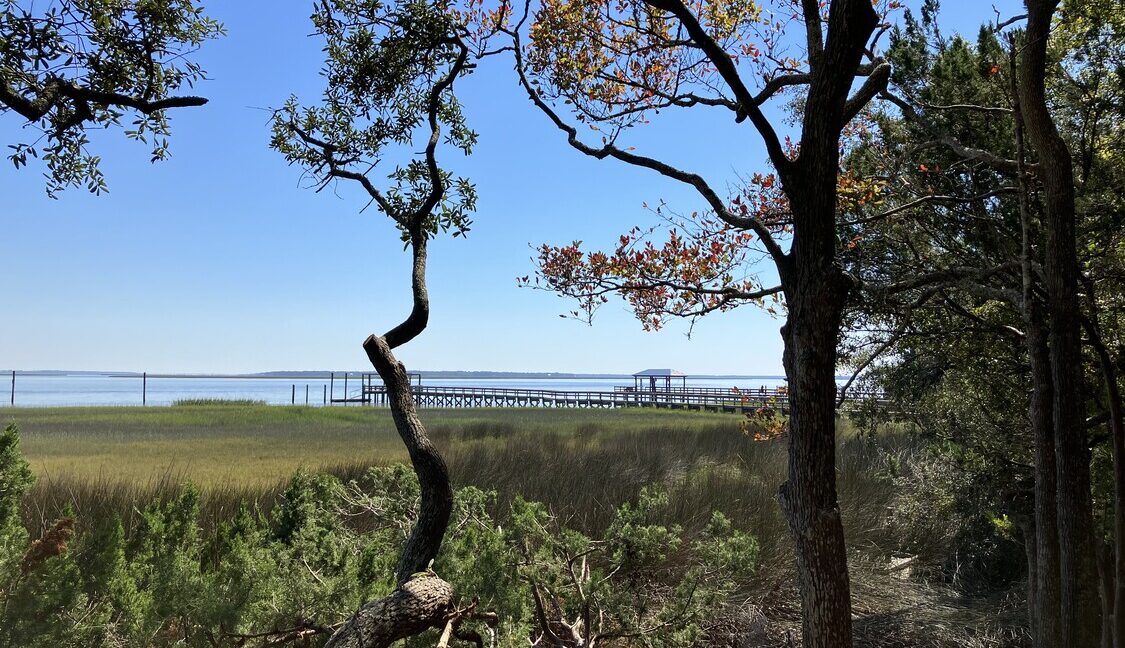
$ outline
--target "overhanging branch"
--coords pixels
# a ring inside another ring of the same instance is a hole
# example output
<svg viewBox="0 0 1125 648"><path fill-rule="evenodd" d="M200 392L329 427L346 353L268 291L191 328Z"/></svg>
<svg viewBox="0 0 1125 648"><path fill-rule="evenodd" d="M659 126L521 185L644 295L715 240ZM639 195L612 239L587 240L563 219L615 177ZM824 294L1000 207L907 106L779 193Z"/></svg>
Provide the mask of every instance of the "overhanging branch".
<svg viewBox="0 0 1125 648"><path fill-rule="evenodd" d="M515 66L519 81L534 105L550 119L555 126L566 134L569 145L584 154L597 159L613 158L632 165L653 170L662 175L692 186L706 201L720 219L731 226L755 232L777 265L787 264L786 255L767 226L759 220L751 216L742 216L732 213L724 202L702 176L676 168L660 160L626 151L608 141L600 147L590 146L580 139L576 128L563 120L559 115L540 95L527 78L523 60L519 32L507 31L515 42Z"/></svg>

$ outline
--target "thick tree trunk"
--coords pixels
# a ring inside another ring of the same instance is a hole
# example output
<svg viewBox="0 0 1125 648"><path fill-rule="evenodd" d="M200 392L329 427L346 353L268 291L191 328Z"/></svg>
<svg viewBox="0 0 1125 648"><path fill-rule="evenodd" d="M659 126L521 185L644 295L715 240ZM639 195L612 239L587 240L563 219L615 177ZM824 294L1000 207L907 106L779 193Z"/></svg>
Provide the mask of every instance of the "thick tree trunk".
<svg viewBox="0 0 1125 648"><path fill-rule="evenodd" d="M1072 160L1048 110L1045 93L1046 50L1051 20L1059 0L1024 0L1028 10L1027 40L1020 70L1020 101L1027 132L1039 156L1039 177L1043 184L1046 219L1045 271L1050 325L1050 354L1054 392L1053 412L1056 442L1062 645L1078 648L1093 648L1100 644L1101 618L1093 529L1089 450L1085 424L1078 288L1078 268L1075 231L1075 211Z"/></svg>
<svg viewBox="0 0 1125 648"><path fill-rule="evenodd" d="M780 175L793 218L793 236L789 256L778 266L789 314L781 333L785 342L783 358L790 394L788 477L778 493L795 545L803 617L802 640L803 648L849 648L853 645L849 571L836 485L835 373L843 310L853 283L836 262L840 244L836 230L840 132L849 118L848 93L866 43L878 20L868 0L853 0L830 3L829 28L823 50L813 60L813 80L806 100L800 157ZM802 4L811 13L815 5L807 1Z"/></svg>
<svg viewBox="0 0 1125 648"><path fill-rule="evenodd" d="M830 304L822 304L828 312L810 322L792 314L784 328L786 373L789 380L790 400L788 480L782 485L779 496L795 544L803 617L803 647L808 648L836 648L852 646L850 591L847 557L836 487L834 381L838 321L833 321ZM804 313L816 308L816 300L808 299L806 305L796 307L791 301L790 308Z"/></svg>
<svg viewBox="0 0 1125 648"><path fill-rule="evenodd" d="M833 218L821 219L801 218L808 226L794 238L791 267L783 275L789 314L782 333L785 344L783 357L790 397L788 478L778 494L795 544L803 617L802 645L806 648L844 648L852 646L851 600L846 548L836 486L835 381L839 335L843 309L851 283L834 262L835 235ZM821 202L834 203L834 199L813 200L807 209L826 208ZM803 206L794 206L795 215Z"/></svg>
<svg viewBox="0 0 1125 648"><path fill-rule="evenodd" d="M1038 542L1035 521L1024 518L1019 524L1024 540L1024 547L1027 566L1027 607L1029 619L1029 627L1033 640L1033 644L1036 648L1040 648L1039 637L1040 633L1038 591Z"/></svg>
<svg viewBox="0 0 1125 648"><path fill-rule="evenodd" d="M403 582L390 596L367 603L336 632L326 644L326 648L385 648L395 642L433 627L440 627L453 611L453 592L451 586L443 580L430 574L424 574Z"/></svg>
<svg viewBox="0 0 1125 648"><path fill-rule="evenodd" d="M1096 557L1099 580L1099 589L1102 606L1101 610L1102 614L1101 639L1101 648L1112 648L1114 643L1114 626L1113 621L1114 609L1114 583L1113 550L1102 538L1098 537L1095 539L1096 549Z"/></svg>
<svg viewBox="0 0 1125 648"><path fill-rule="evenodd" d="M1050 301L1052 375L1055 388L1054 413L1057 458L1059 547L1060 551L1062 624L1064 644L1078 648L1098 645L1100 618L1093 536L1094 529L1091 498L1090 453L1085 425L1082 379L1082 357L1077 328L1079 315L1076 292L1076 281L1067 277L1076 277L1073 220L1068 223L1064 221L1052 224L1063 228L1063 232L1049 225L1046 271Z"/></svg>

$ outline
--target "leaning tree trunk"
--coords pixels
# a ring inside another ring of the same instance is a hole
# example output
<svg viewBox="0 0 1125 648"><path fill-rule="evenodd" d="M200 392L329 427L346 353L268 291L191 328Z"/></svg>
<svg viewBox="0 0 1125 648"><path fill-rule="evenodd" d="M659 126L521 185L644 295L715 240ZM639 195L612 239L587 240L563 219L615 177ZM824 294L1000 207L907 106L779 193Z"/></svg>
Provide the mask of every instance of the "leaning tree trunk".
<svg viewBox="0 0 1125 648"><path fill-rule="evenodd" d="M1044 188L1046 239L1044 262L1050 328L1050 356L1054 389L1053 415L1056 440L1061 613L1062 645L1077 648L1094 648L1100 644L1101 625L1091 496L1090 457L1085 422L1078 286L1079 272L1075 233L1076 217L1072 160L1048 110L1045 92L1046 58L1050 24L1059 0L1024 0L1028 10L1026 41L1020 69L1020 102L1027 132L1039 158L1039 176Z"/></svg>
<svg viewBox="0 0 1125 648"><path fill-rule="evenodd" d="M370 335L363 345L369 359L386 386L389 404L396 429L407 449L420 486L420 506L418 518L404 547L396 571L397 587L389 596L367 603L331 637L325 648L384 648L396 641L445 624L454 610L454 594L451 586L430 569L445 535L452 509L453 495L446 464L430 440L418 416L406 368L394 356L392 349L416 337L428 324L429 304L425 281L426 263L426 240L418 225L411 238L413 253L413 309L407 319L383 336Z"/></svg>
<svg viewBox="0 0 1125 648"><path fill-rule="evenodd" d="M392 351L420 335L429 323L429 300L426 281L428 224L447 197L447 177L438 163L437 148L442 142L442 120L459 123L459 111L449 112L452 85L465 69L470 48L460 38L460 29L430 13L433 8L384 7L373 2L360 7L328 2L318 5L313 20L329 49L362 32L376 51L388 47L405 21L434 18L428 29L410 33L404 51L408 55L394 73L350 67L347 61L329 56L330 78L324 108L299 108L293 101L275 114L273 146L317 179L318 191L341 179L360 184L377 207L403 231L412 254L412 309L407 318L381 336L371 335L363 342L365 352L384 383L395 428L406 447L420 487L419 512L395 570L396 587L387 597L365 604L327 641L330 648L381 648L430 628L443 627L451 633L462 616L456 611L452 587L430 569L441 546L452 511L453 495L447 468L418 417L408 375ZM396 186L381 191L367 176L377 168L385 142L404 126L409 139L424 122L430 133L422 158L411 161L426 175L410 174L409 179L391 174ZM392 117L388 128L376 129L351 123L385 111L389 101L409 95L412 105ZM466 196L460 206L471 210L471 202ZM457 143L461 138L455 133L445 138ZM408 186L410 196L398 195ZM425 93L425 103L414 103Z"/></svg>
<svg viewBox="0 0 1125 648"><path fill-rule="evenodd" d="M417 415L408 377L404 365L396 360L384 338L371 336L363 343L372 362L387 388L390 407L397 431L407 447L412 464L420 485L421 505L418 518L404 547L396 571L396 578L400 584L406 581L414 574L426 570L438 553L451 514L453 497L446 465L429 438Z"/></svg>

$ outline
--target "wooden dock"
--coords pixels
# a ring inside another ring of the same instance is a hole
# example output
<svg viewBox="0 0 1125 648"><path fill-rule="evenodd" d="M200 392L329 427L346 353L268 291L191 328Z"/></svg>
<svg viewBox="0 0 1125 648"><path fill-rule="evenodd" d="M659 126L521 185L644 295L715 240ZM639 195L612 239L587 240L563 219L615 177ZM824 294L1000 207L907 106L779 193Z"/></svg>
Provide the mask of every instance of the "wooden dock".
<svg viewBox="0 0 1125 648"><path fill-rule="evenodd" d="M416 384L411 386L415 401L419 408L482 408L523 407L568 408L608 408L643 407L738 413L747 413L767 408L784 413L788 411L788 391L784 388L713 388L689 387L651 390L632 387L616 387L611 390L559 390L445 386ZM363 374L358 381L353 381L354 389L342 398L333 397L330 402L387 406L387 390L375 374ZM852 399L874 401L878 406L885 407L890 403L880 394L857 393L850 393L844 409Z"/></svg>

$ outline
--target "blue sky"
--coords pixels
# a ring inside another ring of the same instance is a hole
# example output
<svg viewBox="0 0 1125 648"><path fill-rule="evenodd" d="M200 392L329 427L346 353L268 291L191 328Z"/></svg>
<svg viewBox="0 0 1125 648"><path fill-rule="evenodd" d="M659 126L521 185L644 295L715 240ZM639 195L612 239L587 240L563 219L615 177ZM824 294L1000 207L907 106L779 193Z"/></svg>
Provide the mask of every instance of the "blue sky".
<svg viewBox="0 0 1125 648"><path fill-rule="evenodd" d="M319 41L312 39L306 3L218 2L207 12L226 24L228 37L208 43L198 56L213 79L198 87L211 104L173 113L172 159L152 166L145 148L112 132L93 136L111 191L100 197L69 189L56 200L47 199L36 166L16 172L5 161L0 173L0 367L21 369L131 370L157 372L243 372L289 369L354 369L364 367L361 340L396 323L409 308L409 260L388 220L373 209L360 214L364 199L349 186L316 194L300 185L298 172L268 148L268 107L280 105L290 93L312 100L321 90ZM702 319L687 338L687 322L673 322L659 333L645 333L622 303L612 302L601 310L592 327L558 316L571 305L549 293L517 288L514 278L533 272L531 245L582 240L592 246L610 246L629 226L653 222L641 203L664 199L684 211L700 208L700 201L686 189L646 171L578 155L519 91L507 61L494 61L458 84L471 126L481 135L474 155L456 166L476 183L480 197L474 226L467 239L441 239L430 247L431 327L398 354L410 368L628 373L651 366L674 367L692 373L781 374L780 321L751 307ZM664 117L630 140L644 153L672 160L723 187L765 166L761 145L748 123L736 126L722 113L694 110ZM974 35L979 24L995 17L988 5L951 3L943 13L944 28ZM10 113L0 117L0 142L18 140L22 123ZM996 3L1009 16L1017 3Z"/></svg>

